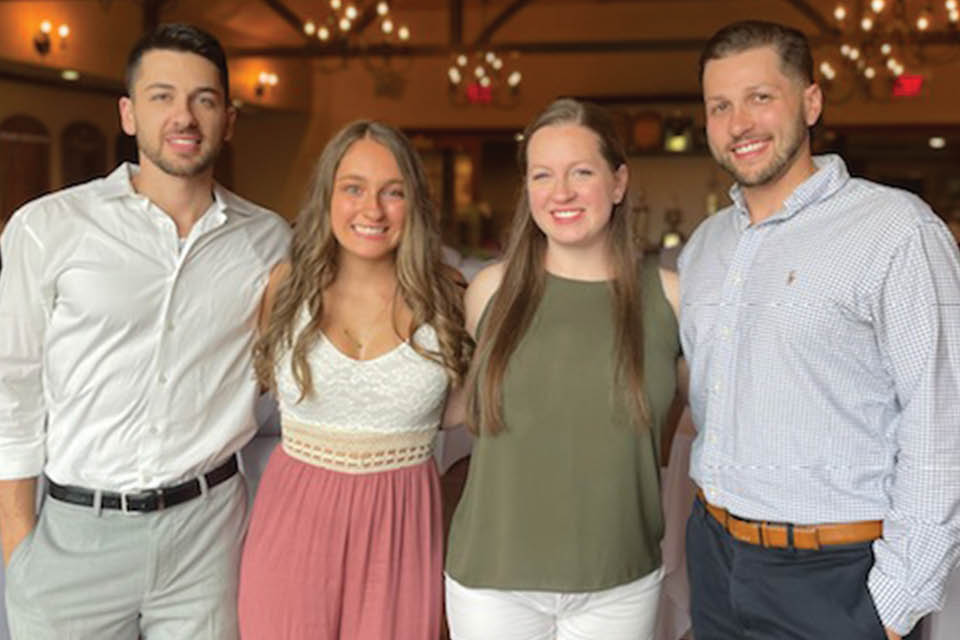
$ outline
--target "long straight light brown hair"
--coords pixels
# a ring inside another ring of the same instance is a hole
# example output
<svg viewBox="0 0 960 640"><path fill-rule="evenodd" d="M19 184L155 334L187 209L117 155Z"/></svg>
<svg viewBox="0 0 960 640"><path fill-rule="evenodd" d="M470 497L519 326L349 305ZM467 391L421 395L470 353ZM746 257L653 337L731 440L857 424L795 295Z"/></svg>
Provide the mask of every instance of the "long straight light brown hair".
<svg viewBox="0 0 960 640"><path fill-rule="evenodd" d="M461 289L450 270L442 264L440 235L437 216L421 161L407 138L398 130L379 122L362 120L351 123L337 133L325 147L316 166L307 201L299 213L291 247L291 273L278 289L267 329L255 345L254 364L259 381L269 388L275 388L275 372L278 356L291 348L293 375L303 398L313 393L313 375L306 356L320 339L324 308L323 293L337 278L339 246L331 227L330 206L336 172L345 153L358 139L369 138L386 147L396 160L403 179L407 207L399 244L395 258L399 295L413 313L408 332L411 345L418 354L442 364L455 387L462 383L472 354L473 342L465 330ZM423 324L430 324L437 331L439 352L427 350L413 339L414 331ZM310 320L298 331L300 314L305 305Z"/></svg>
<svg viewBox="0 0 960 640"><path fill-rule="evenodd" d="M467 423L472 432L497 433L504 428L502 409L502 387L509 360L528 329L544 294L546 237L534 221L530 209L526 178L528 169L527 147L533 134L543 127L570 124L582 126L595 133L600 151L612 173L627 162L625 151L612 119L605 110L595 105L570 99L561 99L552 103L524 132L517 156L524 183L516 208L504 258L503 278L486 311L483 328L478 338L476 355L467 380ZM615 387L622 389L628 410L638 428L647 428L648 409L644 389L644 355L639 252L633 211L626 191L620 202L614 206L608 226L608 240L613 277L610 283L612 294L611 314L615 333Z"/></svg>

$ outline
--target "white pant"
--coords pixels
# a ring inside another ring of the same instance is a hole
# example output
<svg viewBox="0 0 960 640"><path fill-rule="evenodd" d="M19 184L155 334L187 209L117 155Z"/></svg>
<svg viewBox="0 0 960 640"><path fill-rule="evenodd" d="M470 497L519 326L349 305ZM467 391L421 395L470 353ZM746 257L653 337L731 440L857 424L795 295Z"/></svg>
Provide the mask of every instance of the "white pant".
<svg viewBox="0 0 960 640"><path fill-rule="evenodd" d="M464 587L447 574L445 581L447 619L452 640L652 640L663 572L661 568L633 582L602 591L575 593L540 591L514 591Z"/></svg>

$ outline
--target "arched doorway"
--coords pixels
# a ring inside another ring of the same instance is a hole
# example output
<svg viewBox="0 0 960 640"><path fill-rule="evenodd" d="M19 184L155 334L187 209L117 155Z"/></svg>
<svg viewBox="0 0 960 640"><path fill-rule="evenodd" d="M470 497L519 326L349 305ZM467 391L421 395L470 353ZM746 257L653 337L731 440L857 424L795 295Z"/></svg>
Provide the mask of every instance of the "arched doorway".
<svg viewBox="0 0 960 640"><path fill-rule="evenodd" d="M61 135L61 161L63 186L72 186L104 175L107 170L107 148L106 137L99 128L88 122L79 121L70 124L63 131Z"/></svg>
<svg viewBox="0 0 960 640"><path fill-rule="evenodd" d="M0 123L0 194L0 227L21 204L50 191L50 136L44 124L35 118L25 115L14 115Z"/></svg>

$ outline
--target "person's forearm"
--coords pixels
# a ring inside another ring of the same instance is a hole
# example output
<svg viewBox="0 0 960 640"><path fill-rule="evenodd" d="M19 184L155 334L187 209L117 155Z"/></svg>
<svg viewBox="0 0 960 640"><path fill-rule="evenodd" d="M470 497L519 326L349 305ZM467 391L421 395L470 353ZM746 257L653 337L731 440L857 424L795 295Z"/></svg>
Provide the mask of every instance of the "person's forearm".
<svg viewBox="0 0 960 640"><path fill-rule="evenodd" d="M9 563L10 557L17 546L32 530L36 522L36 477L20 479L0 481L0 538L2 538L3 560L5 567Z"/></svg>

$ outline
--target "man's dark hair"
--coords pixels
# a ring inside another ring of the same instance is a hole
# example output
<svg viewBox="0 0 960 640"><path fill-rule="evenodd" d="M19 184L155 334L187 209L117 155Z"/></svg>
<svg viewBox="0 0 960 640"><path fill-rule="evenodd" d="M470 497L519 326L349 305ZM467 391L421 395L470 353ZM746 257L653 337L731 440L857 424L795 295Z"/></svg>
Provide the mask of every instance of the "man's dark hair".
<svg viewBox="0 0 960 640"><path fill-rule="evenodd" d="M723 28L713 35L704 48L699 61L699 78L702 87L705 65L711 60L722 58L756 48L767 46L774 48L779 56L781 71L808 84L814 83L813 60L808 40L804 34L796 29L775 23L755 20L748 20L733 23Z"/></svg>
<svg viewBox="0 0 960 640"><path fill-rule="evenodd" d="M215 65L219 72L225 99L229 94L229 79L225 52L217 39L205 31L192 25L176 23L161 24L154 30L142 36L130 52L126 67L125 78L128 95L132 95L135 78L142 58L145 53L152 50L168 50L193 53L208 59Z"/></svg>

